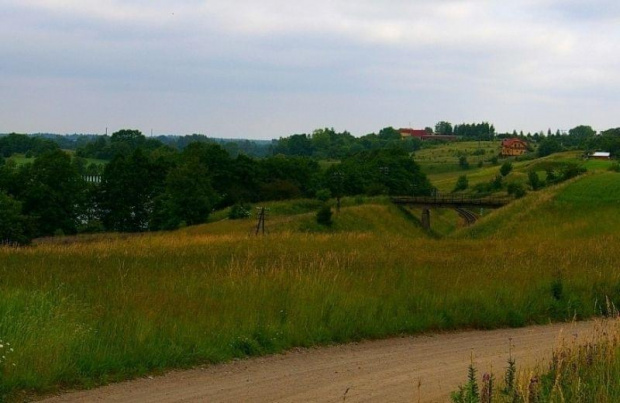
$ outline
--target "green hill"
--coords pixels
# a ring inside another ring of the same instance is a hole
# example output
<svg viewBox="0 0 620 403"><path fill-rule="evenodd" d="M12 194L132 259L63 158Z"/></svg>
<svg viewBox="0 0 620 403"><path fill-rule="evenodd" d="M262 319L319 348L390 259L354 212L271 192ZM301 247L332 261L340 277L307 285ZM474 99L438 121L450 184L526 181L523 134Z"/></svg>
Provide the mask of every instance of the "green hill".
<svg viewBox="0 0 620 403"><path fill-rule="evenodd" d="M518 200L480 220L476 225L458 232L455 236L460 237L485 238L512 238L569 239L616 234L620 233L620 176L616 173L606 172L586 175L557 186L533 193L522 199Z"/></svg>

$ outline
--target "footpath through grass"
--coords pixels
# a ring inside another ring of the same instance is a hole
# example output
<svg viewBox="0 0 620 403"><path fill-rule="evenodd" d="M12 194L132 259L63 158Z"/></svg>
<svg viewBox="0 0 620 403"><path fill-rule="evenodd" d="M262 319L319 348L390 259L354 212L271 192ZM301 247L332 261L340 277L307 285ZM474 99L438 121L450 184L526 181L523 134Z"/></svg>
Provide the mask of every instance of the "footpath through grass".
<svg viewBox="0 0 620 403"><path fill-rule="evenodd" d="M593 232L582 236L555 236L547 227L528 224L532 237L493 236L494 220L510 220L499 211L484 219L490 238L465 231L456 238L437 240L425 236L399 209L382 204L343 208L340 227L324 232L299 232L312 213L292 218L267 237L249 236L246 228L252 223L223 221L210 225L221 226L211 233L208 225L176 232L123 237L110 235L71 242L53 242L22 249L0 248L0 339L15 349L0 365L0 394L18 400L23 390L42 394L65 387L85 387L162 370L280 351L288 348L460 328L492 328L588 317L607 312L606 298L620 307L620 232L611 225L602 237ZM574 203L578 212L585 187L609 187L618 173L590 177L532 196L541 209L551 203ZM599 208L609 208L616 193L611 193L609 203ZM525 218L537 216L533 209ZM566 219L562 212L553 219Z"/></svg>

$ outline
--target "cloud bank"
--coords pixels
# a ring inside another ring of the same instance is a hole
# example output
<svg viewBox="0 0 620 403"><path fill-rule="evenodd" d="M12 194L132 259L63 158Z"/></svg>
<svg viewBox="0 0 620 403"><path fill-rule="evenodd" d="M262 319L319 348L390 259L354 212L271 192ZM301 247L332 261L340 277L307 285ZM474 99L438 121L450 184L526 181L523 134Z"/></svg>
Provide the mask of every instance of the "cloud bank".
<svg viewBox="0 0 620 403"><path fill-rule="evenodd" d="M620 44L620 3L605 0L591 1L522 0L506 3L480 0L387 1L303 0L297 1L267 0L209 1L113 0L0 0L0 95L0 132L14 131L95 132L130 127L157 133L198 133L226 137L273 138L328 125L360 135L390 125L424 127L443 119L454 122L493 121L500 130L544 130L590 124L599 129L620 125L615 118L620 98Z"/></svg>

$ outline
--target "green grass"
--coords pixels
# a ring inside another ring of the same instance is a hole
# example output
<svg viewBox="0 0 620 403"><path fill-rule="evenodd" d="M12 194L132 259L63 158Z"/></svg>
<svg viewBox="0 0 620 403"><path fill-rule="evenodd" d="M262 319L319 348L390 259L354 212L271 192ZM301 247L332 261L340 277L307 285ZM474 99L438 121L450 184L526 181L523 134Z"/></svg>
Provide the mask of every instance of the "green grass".
<svg viewBox="0 0 620 403"><path fill-rule="evenodd" d="M586 166L593 161L585 162L578 158L579 152L568 152L553 154L547 157L522 161L510 160L513 166L513 170L505 179L506 183L514 182L523 184L527 184L527 174L531 171L536 171L541 179L545 179L546 175L546 170L550 168L556 170L569 163L575 163ZM498 165L485 166L481 168L473 166L466 170L451 171L435 174L428 175L432 184L437 187L439 191L445 194L451 192L454 188L459 176L466 175L468 179L470 191L464 193L469 193L476 184L488 182L498 175L501 165L507 159L500 159Z"/></svg>
<svg viewBox="0 0 620 403"><path fill-rule="evenodd" d="M588 237L600 237L617 234L620 223L620 173L591 174L576 178L566 183L533 193L527 197L516 201L501 210L482 219L476 226L465 229L455 236L483 238L493 237L505 239L526 237L531 238L555 238L572 239Z"/></svg>
<svg viewBox="0 0 620 403"><path fill-rule="evenodd" d="M254 220L224 220L171 233L128 235L105 234L80 238L59 238L24 249L0 248L0 339L11 344L15 350L0 367L0 393L19 401L25 392L40 394L66 387L85 387L159 371L276 352L299 346L308 346L442 330L473 328L485 329L588 317L601 313L601 303L608 296L618 307L620 283L619 217L611 217L603 227L589 222L586 208L597 191L612 188L594 210L617 213L618 174L606 173L591 175L533 194L487 216L475 228L461 229L452 237L436 239L421 231L414 218L382 199L364 200L347 199L331 228L316 227L313 201L271 203L267 227L273 229L266 237L250 235ZM553 288L561 271L563 294L557 299Z"/></svg>
<svg viewBox="0 0 620 403"><path fill-rule="evenodd" d="M10 157L6 159L9 161L12 161L17 165L19 166L34 162L35 157L30 158L26 158L23 154L15 154Z"/></svg>
<svg viewBox="0 0 620 403"><path fill-rule="evenodd" d="M463 170L459 165L459 157L465 155L471 167L475 168L480 161L488 165L491 158L499 155L501 148L501 142L497 141L471 141L469 142L458 142L435 145L415 152L414 157L416 161L427 175L438 175L448 173L458 172ZM479 151L481 155L474 155Z"/></svg>
<svg viewBox="0 0 620 403"><path fill-rule="evenodd" d="M8 158L8 160L14 161L17 166L23 165L29 163L33 163L35 159L34 157L28 158L23 154L15 154ZM100 165L104 165L109 162L105 160L96 159L92 158L86 158L87 165L91 164Z"/></svg>

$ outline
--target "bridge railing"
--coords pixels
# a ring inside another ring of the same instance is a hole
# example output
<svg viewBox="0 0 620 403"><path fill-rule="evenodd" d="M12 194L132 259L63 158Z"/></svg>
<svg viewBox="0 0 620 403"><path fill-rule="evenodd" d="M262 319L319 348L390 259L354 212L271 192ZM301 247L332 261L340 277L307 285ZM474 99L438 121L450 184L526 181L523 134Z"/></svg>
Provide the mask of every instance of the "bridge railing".
<svg viewBox="0 0 620 403"><path fill-rule="evenodd" d="M428 196L397 196L391 198L392 202L396 204L417 204L440 205L465 205L498 206L503 206L511 202L513 198L499 197L475 198L460 196L438 197Z"/></svg>

